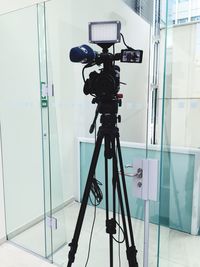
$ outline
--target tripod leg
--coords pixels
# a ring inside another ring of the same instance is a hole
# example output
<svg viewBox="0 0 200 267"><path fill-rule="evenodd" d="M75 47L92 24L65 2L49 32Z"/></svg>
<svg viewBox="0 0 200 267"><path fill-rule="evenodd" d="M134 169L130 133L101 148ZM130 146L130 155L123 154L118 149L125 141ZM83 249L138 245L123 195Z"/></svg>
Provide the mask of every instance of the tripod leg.
<svg viewBox="0 0 200 267"><path fill-rule="evenodd" d="M89 196L92 183L98 159L101 146L103 138L103 136L99 131L98 135L94 150L92 159L90 167L86 184L83 196L82 202L79 213L76 225L75 230L72 241L69 246L70 246L70 250L68 256L68 263L67 267L71 267L71 266L75 259L75 255L78 247L78 242L82 226L86 209Z"/></svg>
<svg viewBox="0 0 200 267"><path fill-rule="evenodd" d="M127 224L126 220L124 207L122 194L120 182L119 177L117 163L117 158L115 154L114 158L114 162L116 163L114 163L116 167L115 175L116 179L117 188L119 203L121 211L122 220L124 233L124 238L126 245L127 251L129 247L129 241L127 228ZM129 266L134 267L138 265L130 265L130 263L129 262Z"/></svg>
<svg viewBox="0 0 200 267"><path fill-rule="evenodd" d="M108 175L108 159L114 158L113 157L114 150L113 148L115 147L113 142L115 142L114 138L112 138L108 135L105 135L105 186L106 206L106 231L109 235L109 240L110 260L110 267L112 267L114 266L113 257L113 234L117 233L116 232L116 228L115 211L115 190L113 185L113 218L110 219L109 214L109 194ZM114 171L113 173L113 184L114 182Z"/></svg>
<svg viewBox="0 0 200 267"><path fill-rule="evenodd" d="M115 151L115 139L113 136L111 141L112 145L112 187L113 205L113 218L111 219L112 221L112 234L110 234L110 262L112 259L112 265L109 266L113 266L114 262L113 261L113 234L116 234L116 182L115 169L116 169L114 157Z"/></svg>
<svg viewBox="0 0 200 267"><path fill-rule="evenodd" d="M123 190L125 203L129 229L131 242L131 246L130 247L127 242L127 256L129 262L129 266L133 267L137 267L138 265L136 256L137 252L134 241L132 225L131 219L131 215L129 205L127 190L126 186L124 170L123 165L121 150L120 145L119 136L116 137L117 141L117 148L120 166L121 177ZM119 200L121 203L122 220L125 215L122 206L123 208L123 203L121 189L119 177L119 175L117 172L118 182L118 187L117 185L118 190ZM116 160L117 162L117 157Z"/></svg>

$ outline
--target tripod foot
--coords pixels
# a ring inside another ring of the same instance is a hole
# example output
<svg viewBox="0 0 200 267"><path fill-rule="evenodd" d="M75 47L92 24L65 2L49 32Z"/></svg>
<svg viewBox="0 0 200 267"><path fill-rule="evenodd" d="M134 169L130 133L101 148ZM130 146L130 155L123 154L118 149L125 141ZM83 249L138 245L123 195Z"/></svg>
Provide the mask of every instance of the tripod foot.
<svg viewBox="0 0 200 267"><path fill-rule="evenodd" d="M73 239L72 242L68 245L70 246L70 250L68 256L68 263L67 267L71 267L72 263L75 261L75 256L77 249L78 246L75 244L74 245Z"/></svg>
<svg viewBox="0 0 200 267"><path fill-rule="evenodd" d="M138 267L137 258L136 259L137 251L135 247L135 246L132 246L128 248L126 252L127 252L127 258L129 263L129 267Z"/></svg>

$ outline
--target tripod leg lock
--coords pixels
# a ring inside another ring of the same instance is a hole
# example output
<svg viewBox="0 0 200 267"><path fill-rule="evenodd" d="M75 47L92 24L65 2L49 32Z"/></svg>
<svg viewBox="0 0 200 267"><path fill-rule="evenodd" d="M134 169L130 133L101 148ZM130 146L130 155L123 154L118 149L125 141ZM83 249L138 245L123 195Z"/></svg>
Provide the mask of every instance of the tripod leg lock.
<svg viewBox="0 0 200 267"><path fill-rule="evenodd" d="M106 233L113 234L111 235L116 234L116 222L114 218L113 218L109 220L106 220Z"/></svg>
<svg viewBox="0 0 200 267"><path fill-rule="evenodd" d="M128 248L126 252L127 254L127 258L129 263L129 267L138 267L137 256L136 258L137 254L137 251L135 247L136 246L132 246Z"/></svg>

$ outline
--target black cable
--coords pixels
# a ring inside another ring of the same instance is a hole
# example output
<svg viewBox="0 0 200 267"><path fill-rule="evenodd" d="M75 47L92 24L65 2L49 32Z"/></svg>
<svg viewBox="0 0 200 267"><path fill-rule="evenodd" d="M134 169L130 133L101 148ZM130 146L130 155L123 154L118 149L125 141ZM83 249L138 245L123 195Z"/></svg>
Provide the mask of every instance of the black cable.
<svg viewBox="0 0 200 267"><path fill-rule="evenodd" d="M93 66L97 63L93 62L91 63L89 63L83 67L82 72L82 76L84 83L86 82L84 73L85 69Z"/></svg>
<svg viewBox="0 0 200 267"><path fill-rule="evenodd" d="M113 44L113 55L115 55L115 44ZM115 64L115 59L114 61L114 66Z"/></svg>
<svg viewBox="0 0 200 267"><path fill-rule="evenodd" d="M94 174L93 180L91 186L91 192L93 195L95 199L95 205L93 202L91 198L91 196L89 196L91 204L94 206L98 206L101 202L103 199L103 194L101 188L99 187L103 185L102 184L99 180L97 180L95 176L97 175ZM97 136L96 121L95 124L95 128L94 126L95 131L94 133L95 143L96 145Z"/></svg>
<svg viewBox="0 0 200 267"><path fill-rule="evenodd" d="M96 203L96 199L95 198L94 212L94 216L91 230L89 242L89 245L87 259L85 265L85 267L87 267L87 265L89 261L90 254L92 241L93 232L96 219L96 211L97 207Z"/></svg>
<svg viewBox="0 0 200 267"><path fill-rule="evenodd" d="M99 187L103 184L95 178L95 176L94 174L93 181L91 187L91 193L93 194L95 201L96 202L93 202L91 197L89 194L90 201L91 203L94 207L94 216L91 230L89 242L88 253L85 265L85 267L87 267L87 265L89 261L90 253L91 249L92 239L94 228L95 223L96 219L96 215L97 207L101 202L103 198L103 194L101 188ZM96 127L96 123L95 125L95 144L97 139L96 137L97 135Z"/></svg>
<svg viewBox="0 0 200 267"><path fill-rule="evenodd" d="M91 198L91 196L89 196L91 204L94 206L94 217L91 230L89 242L88 252L87 259L85 265L85 267L86 267L89 261L90 254L92 241L93 232L96 219L96 211L97 207L101 202L103 198L103 194L100 188L101 182L99 181L94 177L93 180L91 187L91 191L94 197L95 201L94 204Z"/></svg>
<svg viewBox="0 0 200 267"><path fill-rule="evenodd" d="M123 234L123 238L120 242L119 238L118 241L113 235L113 239L119 244L121 244L125 241L124 232L124 231L120 224L116 221L116 223L119 228L119 233L121 231Z"/></svg>
<svg viewBox="0 0 200 267"><path fill-rule="evenodd" d="M95 201L95 205L91 198L91 195L90 198L90 202L91 202L93 206L97 206L100 205L101 202L103 198L103 194L101 188L99 187L103 184L99 181L94 177L93 176L93 180L91 185L91 189L90 189L92 194L93 194Z"/></svg>
<svg viewBox="0 0 200 267"><path fill-rule="evenodd" d="M82 76L84 83L86 82L84 72L86 68L86 66L84 66L82 70Z"/></svg>
<svg viewBox="0 0 200 267"><path fill-rule="evenodd" d="M124 36L121 32L120 34L121 36L124 44L128 49L133 50L134 50L134 49L126 44Z"/></svg>

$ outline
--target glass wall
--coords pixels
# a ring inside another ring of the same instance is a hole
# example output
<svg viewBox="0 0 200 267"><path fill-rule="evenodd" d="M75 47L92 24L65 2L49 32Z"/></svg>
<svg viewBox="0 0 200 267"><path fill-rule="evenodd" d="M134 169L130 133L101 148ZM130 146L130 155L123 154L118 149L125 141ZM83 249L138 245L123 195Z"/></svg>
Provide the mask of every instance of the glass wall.
<svg viewBox="0 0 200 267"><path fill-rule="evenodd" d="M37 9L34 7L11 13L0 17L0 29L2 40L0 45L1 57L0 67L1 71L0 102L2 137L3 163L5 192L6 218L6 225L8 238L19 244L28 248L41 255L45 256L45 235L44 224L40 224L37 228L37 237L41 245L39 248L36 242L31 238L31 234L27 236L18 235L30 226L43 219L44 208L42 155L41 136L40 102L39 83L39 77L37 29Z"/></svg>
<svg viewBox="0 0 200 267"><path fill-rule="evenodd" d="M163 110L162 140L163 148L161 162L160 227L159 266L198 266L200 259L198 249L200 240L199 235L200 217L199 194L200 185L199 176L199 129L198 124L200 108L199 93L199 42L200 34L198 21L178 25L179 17L182 13L176 10L176 16L177 25L173 25L174 14L173 13L175 2L168 0L165 10L166 19L161 20L164 22L162 30L161 39L164 57L164 78L160 80L163 82L163 92L160 92L160 103L163 102ZM193 5L195 1L178 1L179 8L188 5ZM188 7L187 9L187 19L188 17Z"/></svg>
<svg viewBox="0 0 200 267"><path fill-rule="evenodd" d="M153 1L149 4L145 1L137 1L137 15L133 6L127 1L81 1L54 0L2 16L0 29L4 41L0 44L3 57L0 67L2 71L1 94L1 118L3 151L7 229L8 239L23 247L47 258L61 266L66 266L68 251L68 245L72 237L84 189L95 141L94 135L89 135L89 129L94 117L96 106L91 103L93 96L85 96L83 92L82 64L69 62L69 51L73 47L88 43L88 22L92 21L113 20L121 20L122 32L128 45L144 51L142 64L135 64L115 63L120 66L121 86L120 93L123 93L123 103L119 110L122 120L119 126L124 165L133 165L133 169L126 169L125 172L129 174L126 178L135 241L138 252L139 267L143 265L144 249L144 201L135 197L132 190L133 182L129 176L137 171L134 166L135 161L149 157L159 159L160 155L159 146L149 146L149 133L150 83L152 72L150 68L152 64L151 59L153 10ZM108 237L105 231L105 199L98 210L89 265L94 266L98 260L101 265L108 261L109 256ZM158 201L150 201L150 243L149 264L153 267L157 262L157 245L159 214ZM87 210L79 245L76 264L80 266L86 261L88 250L91 227L95 209L89 204ZM104 156L101 150L96 174L102 185L103 194L105 189L104 164ZM114 247L115 256L114 261L118 263L120 253L122 266L127 266L126 254L124 243L120 248L117 242ZM115 51L119 52L125 48L122 41L115 46ZM98 71L101 67L96 66L85 71L86 78L92 70ZM101 52L101 48L96 45L89 44L96 51ZM112 176L110 175L109 189L112 185ZM98 120L97 128L101 125ZM138 11L147 11L142 13Z"/></svg>

